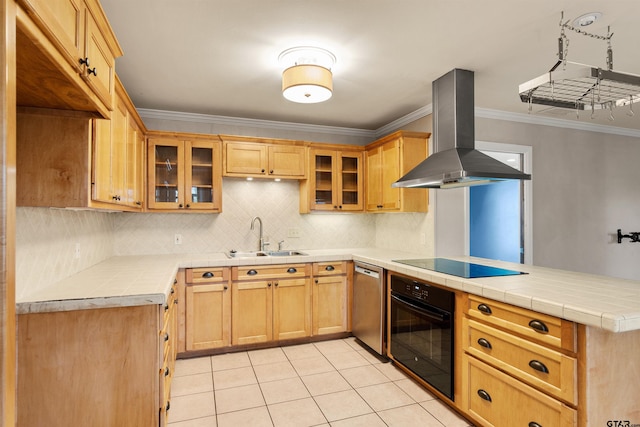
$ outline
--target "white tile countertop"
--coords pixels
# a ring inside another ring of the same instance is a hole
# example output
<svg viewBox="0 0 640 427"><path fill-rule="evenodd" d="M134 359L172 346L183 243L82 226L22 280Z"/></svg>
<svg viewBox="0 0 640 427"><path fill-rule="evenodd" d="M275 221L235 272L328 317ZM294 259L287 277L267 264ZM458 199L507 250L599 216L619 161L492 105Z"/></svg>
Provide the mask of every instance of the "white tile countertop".
<svg viewBox="0 0 640 427"><path fill-rule="evenodd" d="M300 263L348 260L367 262L400 273L462 291L614 332L640 330L640 281L634 281L471 257L447 257L451 259L516 270L529 273L525 275L466 279L397 263L392 260L425 258L419 254L381 249L363 248L359 249L303 250L306 256L279 257L229 258L223 253L181 255L156 255L113 257L37 292L23 296L17 303L17 314L122 306L129 306L164 303L179 268Z"/></svg>

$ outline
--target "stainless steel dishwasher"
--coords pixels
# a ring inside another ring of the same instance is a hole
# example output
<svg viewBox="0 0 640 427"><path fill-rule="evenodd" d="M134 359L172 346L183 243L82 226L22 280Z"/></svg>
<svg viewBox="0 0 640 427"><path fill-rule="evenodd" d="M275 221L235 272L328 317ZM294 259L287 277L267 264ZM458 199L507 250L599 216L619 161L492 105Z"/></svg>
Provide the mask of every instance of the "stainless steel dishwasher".
<svg viewBox="0 0 640 427"><path fill-rule="evenodd" d="M385 345L386 311L386 294L384 270L380 267L360 262L354 262L352 322L352 331L355 337L379 354L386 357Z"/></svg>

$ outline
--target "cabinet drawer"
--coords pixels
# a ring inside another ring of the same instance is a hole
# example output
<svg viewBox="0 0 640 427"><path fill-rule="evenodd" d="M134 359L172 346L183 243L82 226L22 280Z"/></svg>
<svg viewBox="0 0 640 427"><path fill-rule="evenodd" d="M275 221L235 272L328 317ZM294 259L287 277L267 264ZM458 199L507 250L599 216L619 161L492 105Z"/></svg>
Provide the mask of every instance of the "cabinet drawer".
<svg viewBox="0 0 640 427"><path fill-rule="evenodd" d="M292 278L309 276L309 264L286 264L281 265L269 265L247 266L232 267L232 276L233 280L265 280L277 278Z"/></svg>
<svg viewBox="0 0 640 427"><path fill-rule="evenodd" d="M469 302L466 312L472 318L494 325L530 339L575 353L575 337L576 331L574 323L565 320L480 297L473 295L469 295Z"/></svg>
<svg viewBox="0 0 640 427"><path fill-rule="evenodd" d="M195 268L186 270L186 283L194 284L213 283L217 283L224 282L228 281L229 275L229 268L219 267L213 268Z"/></svg>
<svg viewBox="0 0 640 427"><path fill-rule="evenodd" d="M338 275L345 274L347 270L347 261L337 261L335 262L323 262L313 263L313 276L321 276Z"/></svg>
<svg viewBox="0 0 640 427"><path fill-rule="evenodd" d="M500 369L505 371L526 382L573 405L577 405L577 389L575 385L575 378L577 378L577 360L553 350L472 320L464 319L464 326L465 332L463 336L465 350L470 354Z"/></svg>
<svg viewBox="0 0 640 427"><path fill-rule="evenodd" d="M465 356L467 363L467 372L469 384L468 393L468 413L484 426L529 426L552 427L568 427L577 425L577 412L564 404L471 357Z"/></svg>

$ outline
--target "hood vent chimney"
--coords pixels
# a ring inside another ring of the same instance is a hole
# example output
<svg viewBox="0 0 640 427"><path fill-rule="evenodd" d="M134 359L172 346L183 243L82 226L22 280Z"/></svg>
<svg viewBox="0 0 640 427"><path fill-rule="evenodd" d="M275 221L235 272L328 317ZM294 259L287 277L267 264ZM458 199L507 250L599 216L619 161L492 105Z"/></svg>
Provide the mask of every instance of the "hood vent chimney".
<svg viewBox="0 0 640 427"><path fill-rule="evenodd" d="M468 70L454 69L433 82L433 153L426 159L391 186L396 187L429 188L450 188L483 184L510 179L528 180L532 176L521 172L475 149L474 120L474 73Z"/></svg>

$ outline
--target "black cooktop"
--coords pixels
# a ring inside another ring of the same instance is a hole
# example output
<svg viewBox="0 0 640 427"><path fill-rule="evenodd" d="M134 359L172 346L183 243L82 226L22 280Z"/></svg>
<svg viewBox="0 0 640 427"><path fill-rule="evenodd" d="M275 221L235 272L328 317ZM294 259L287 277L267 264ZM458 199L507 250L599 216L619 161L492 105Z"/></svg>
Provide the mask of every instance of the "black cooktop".
<svg viewBox="0 0 640 427"><path fill-rule="evenodd" d="M392 260L395 262L447 274L465 278L477 278L486 277L505 276L527 274L527 273L518 271L483 265L458 261L442 258L432 258L428 259Z"/></svg>

